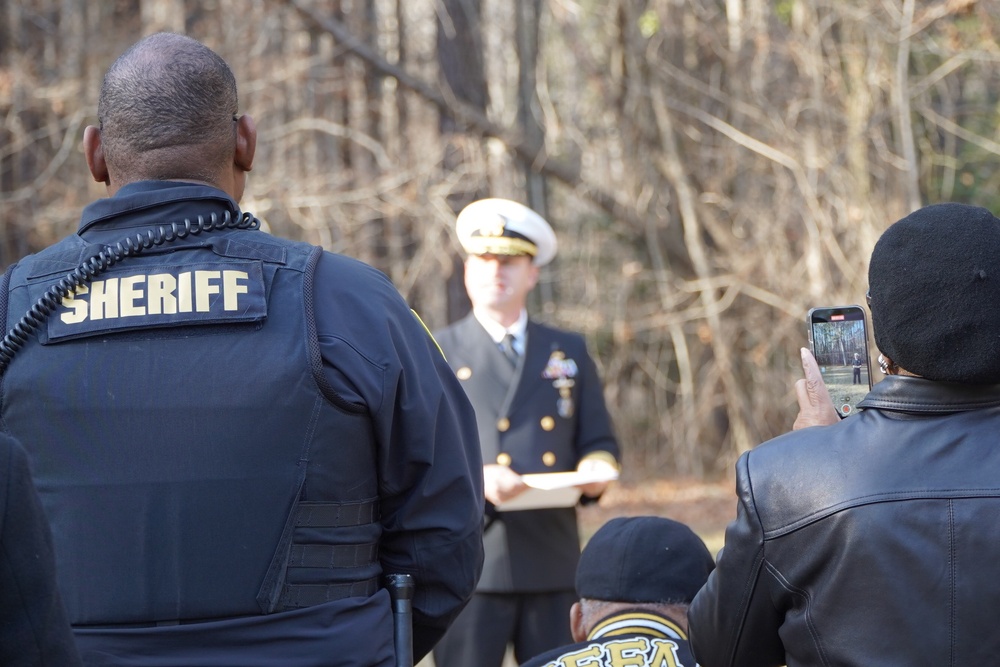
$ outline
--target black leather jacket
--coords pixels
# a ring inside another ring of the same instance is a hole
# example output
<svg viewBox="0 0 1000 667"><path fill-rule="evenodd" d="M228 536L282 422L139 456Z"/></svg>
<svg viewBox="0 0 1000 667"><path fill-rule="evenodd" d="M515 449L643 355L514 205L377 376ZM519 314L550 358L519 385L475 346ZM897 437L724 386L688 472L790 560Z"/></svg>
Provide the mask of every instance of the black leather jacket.
<svg viewBox="0 0 1000 667"><path fill-rule="evenodd" d="M781 436L743 455L737 463L738 516L728 528L716 569L689 610L690 636L696 658L703 667L803 665L986 665L1000 662L1000 632L996 621L1000 605L1000 386L959 385L893 375L879 382L860 405L864 411L833 426L808 428Z"/></svg>

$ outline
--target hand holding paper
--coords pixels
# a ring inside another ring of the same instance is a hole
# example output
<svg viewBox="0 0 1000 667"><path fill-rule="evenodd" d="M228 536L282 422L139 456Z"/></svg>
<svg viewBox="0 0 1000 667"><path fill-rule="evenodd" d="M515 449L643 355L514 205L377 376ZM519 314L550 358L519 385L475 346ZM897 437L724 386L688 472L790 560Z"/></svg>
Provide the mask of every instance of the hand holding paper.
<svg viewBox="0 0 1000 667"><path fill-rule="evenodd" d="M591 484L606 484L618 477L618 471L609 465L595 470L584 472L578 471L535 474L526 474L519 477L527 487L515 497L502 503L494 503L498 511L507 511L562 507L572 507L578 502L581 494L581 488Z"/></svg>
<svg viewBox="0 0 1000 667"><path fill-rule="evenodd" d="M606 460L598 458L585 458L579 462L577 469L578 473L595 476L596 480L579 485L579 487L583 495L593 498L598 497L605 491L610 481L618 478L618 471L616 467Z"/></svg>
<svg viewBox="0 0 1000 667"><path fill-rule="evenodd" d="M506 466L495 464L488 464L483 467L484 477L484 492L486 500L498 507L505 502L513 499L525 491L527 487L521 476Z"/></svg>

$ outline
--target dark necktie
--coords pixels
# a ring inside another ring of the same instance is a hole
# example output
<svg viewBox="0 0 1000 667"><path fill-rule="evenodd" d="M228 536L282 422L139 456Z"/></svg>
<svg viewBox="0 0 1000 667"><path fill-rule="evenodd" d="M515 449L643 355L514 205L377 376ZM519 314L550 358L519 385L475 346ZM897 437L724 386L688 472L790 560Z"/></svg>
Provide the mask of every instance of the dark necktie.
<svg viewBox="0 0 1000 667"><path fill-rule="evenodd" d="M514 337L511 333L507 333L501 341L500 344L500 349L513 366L517 365L519 355L514 346Z"/></svg>

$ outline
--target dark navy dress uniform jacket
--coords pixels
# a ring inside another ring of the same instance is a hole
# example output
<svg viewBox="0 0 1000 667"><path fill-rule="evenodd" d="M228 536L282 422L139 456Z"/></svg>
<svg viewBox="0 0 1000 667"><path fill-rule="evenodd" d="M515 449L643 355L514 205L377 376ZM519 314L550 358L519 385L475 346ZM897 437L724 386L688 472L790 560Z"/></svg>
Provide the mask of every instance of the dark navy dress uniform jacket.
<svg viewBox="0 0 1000 667"><path fill-rule="evenodd" d="M526 348L518 367L514 368L471 312L467 317L434 334L476 410L484 463L508 464L518 474L574 471L582 458L602 452L617 460L619 451L603 395L603 387L583 336L528 320ZM570 507L497 513L485 532L486 561L478 590L482 592L525 593L572 590L580 548L576 510Z"/></svg>
<svg viewBox="0 0 1000 667"><path fill-rule="evenodd" d="M482 475L473 412L463 392L428 334L383 273L356 261L246 228L192 234L124 259L67 297L16 355L3 378L0 409L5 430L23 441L31 457L42 502L52 522L60 584L83 657L87 665L289 665L393 665L392 624L388 595L379 585L383 573L409 573L415 576L414 653L427 653L473 591L481 566ZM20 262L7 276L8 330L36 299L77 264L117 241L165 223L240 214L234 202L218 189L189 183L143 181L86 207L78 234Z"/></svg>

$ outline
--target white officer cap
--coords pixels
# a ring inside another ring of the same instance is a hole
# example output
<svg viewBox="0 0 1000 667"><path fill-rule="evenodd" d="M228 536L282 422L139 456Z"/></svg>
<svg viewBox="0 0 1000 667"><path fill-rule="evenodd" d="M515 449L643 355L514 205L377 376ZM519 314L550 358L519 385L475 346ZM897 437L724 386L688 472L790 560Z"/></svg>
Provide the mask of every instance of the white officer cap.
<svg viewBox="0 0 1000 667"><path fill-rule="evenodd" d="M456 229L460 242L467 253L474 255L492 254L499 255L527 255L532 257L534 265L545 266L556 256L557 241L553 230L546 220L529 208L514 201L497 198L489 198L472 202L459 213L456 222Z"/></svg>

